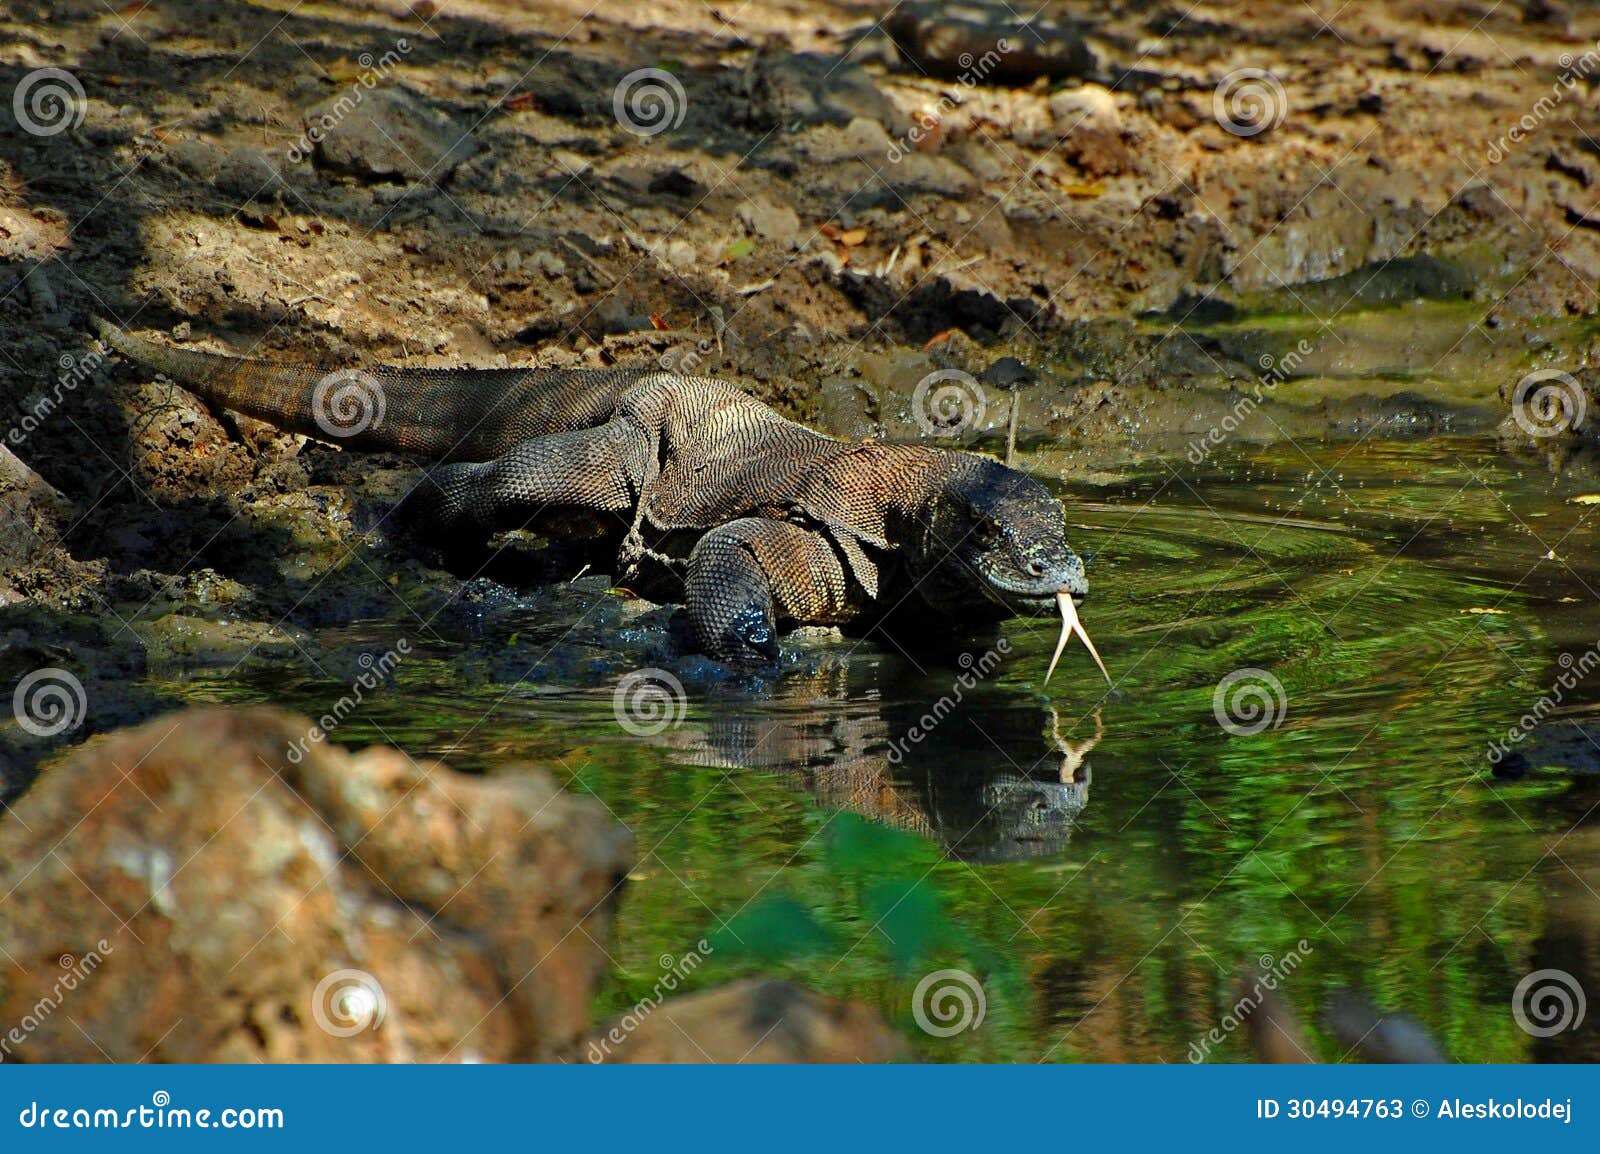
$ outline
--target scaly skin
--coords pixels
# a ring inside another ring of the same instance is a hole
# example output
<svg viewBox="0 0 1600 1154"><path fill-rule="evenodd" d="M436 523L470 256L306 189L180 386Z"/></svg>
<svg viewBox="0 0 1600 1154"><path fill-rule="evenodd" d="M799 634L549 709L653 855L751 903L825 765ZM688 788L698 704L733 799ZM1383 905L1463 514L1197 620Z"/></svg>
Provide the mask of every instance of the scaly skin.
<svg viewBox="0 0 1600 1154"><path fill-rule="evenodd" d="M1065 541L1062 505L1031 477L983 456L916 445L842 442L796 424L724 381L651 371L508 369L322 371L172 348L97 321L102 339L125 356L177 379L207 400L293 431L353 448L402 451L437 463L407 505L423 533L457 539L528 526L552 536L591 530L597 518L615 529L624 578L668 576L680 587L697 645L722 660L768 659L781 630L802 624L841 624L919 609L941 618L980 622L1052 610L1057 591L1088 595L1082 562Z"/></svg>

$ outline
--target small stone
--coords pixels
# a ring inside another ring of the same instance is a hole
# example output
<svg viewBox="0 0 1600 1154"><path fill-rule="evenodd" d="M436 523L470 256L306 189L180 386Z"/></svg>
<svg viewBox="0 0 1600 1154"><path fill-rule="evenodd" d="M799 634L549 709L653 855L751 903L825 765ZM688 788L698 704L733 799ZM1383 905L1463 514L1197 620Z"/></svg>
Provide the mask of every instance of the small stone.
<svg viewBox="0 0 1600 1154"><path fill-rule="evenodd" d="M800 221L795 211L787 205L776 205L763 198L753 198L740 204L735 213L749 234L765 240L791 245L797 239L800 228Z"/></svg>
<svg viewBox="0 0 1600 1154"><path fill-rule="evenodd" d="M695 248L691 243L681 240L675 240L667 243L663 255L669 264L682 271L687 271L695 267L698 261L698 256Z"/></svg>
<svg viewBox="0 0 1600 1154"><path fill-rule="evenodd" d="M219 191L244 201L251 201L277 193L281 182L281 175L276 165L263 150L252 146L245 146L234 150L223 162L213 181L214 185Z"/></svg>
<svg viewBox="0 0 1600 1154"><path fill-rule="evenodd" d="M480 150L468 131L447 114L428 105L401 88L381 88L368 91L358 87L324 101L310 109L305 116L308 135L316 142L316 158L321 165L371 179L442 180L456 167Z"/></svg>
<svg viewBox="0 0 1600 1154"><path fill-rule="evenodd" d="M1007 390L1015 390L1031 384L1035 381L1036 375L1025 363L1015 356L1004 356L992 363L980 378L983 383Z"/></svg>
<svg viewBox="0 0 1600 1154"><path fill-rule="evenodd" d="M1113 96L1109 90L1097 84L1085 84L1074 88L1064 89L1052 94L1049 100L1049 109L1056 134L1061 137L1080 131L1110 134L1121 133L1122 122Z"/></svg>
<svg viewBox="0 0 1600 1154"><path fill-rule="evenodd" d="M199 179L209 181L214 179L221 168L226 155L220 148L208 141L194 138L186 138L174 144L167 154L168 161L186 174Z"/></svg>

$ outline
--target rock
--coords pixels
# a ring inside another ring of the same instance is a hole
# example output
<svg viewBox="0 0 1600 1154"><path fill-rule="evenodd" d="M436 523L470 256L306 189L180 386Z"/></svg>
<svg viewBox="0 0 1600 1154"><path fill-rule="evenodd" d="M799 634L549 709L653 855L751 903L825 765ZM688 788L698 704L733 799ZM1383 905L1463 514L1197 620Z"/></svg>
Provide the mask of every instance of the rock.
<svg viewBox="0 0 1600 1154"><path fill-rule="evenodd" d="M786 982L752 979L666 1001L645 1015L626 1015L598 1031L584 1049L590 1060L614 1063L814 1063L894 1062L908 1060L907 1047L876 1010L859 1003L826 997Z"/></svg>
<svg viewBox="0 0 1600 1154"><path fill-rule="evenodd" d="M631 837L592 800L565 795L542 770L475 779L382 747L354 754L312 737L311 722L277 710L205 708L168 715L91 742L45 773L8 816L0 902L0 1019L23 1034L0 1039L24 1061L262 1061L335 1062L546 1059L571 1051L587 1027L587 1008L603 966L613 896L632 859Z"/></svg>
<svg viewBox="0 0 1600 1154"><path fill-rule="evenodd" d="M136 622L131 628L145 647L148 660L152 666L172 665L186 671L201 666L219 666L234 670L246 662L279 661L292 659L312 646L311 639L302 632L264 622L238 621L216 621L176 611L148 622Z"/></svg>
<svg viewBox="0 0 1600 1154"><path fill-rule="evenodd" d="M1002 356L993 362L984 372L980 378L982 383L1011 391L1026 387L1037 379L1037 375L1025 363L1015 356Z"/></svg>
<svg viewBox="0 0 1600 1154"><path fill-rule="evenodd" d="M383 88L342 93L311 108L305 118L308 132L316 142L316 159L324 166L371 179L390 179L443 181L454 168L478 152L476 141L451 116L428 106L401 88Z"/></svg>
<svg viewBox="0 0 1600 1154"><path fill-rule="evenodd" d="M882 430L875 417L876 395L866 383L847 377L833 377L823 381L818 390L817 424L820 429L834 436L849 440L857 440L882 434Z"/></svg>
<svg viewBox="0 0 1600 1154"><path fill-rule="evenodd" d="M764 198L754 197L742 201L736 210L736 215L750 235L792 247L798 238L800 223L797 213L788 204L776 205Z"/></svg>
<svg viewBox="0 0 1600 1154"><path fill-rule="evenodd" d="M207 181L215 180L227 155L211 141L190 137L181 140L172 145L167 154L169 161L186 174Z"/></svg>
<svg viewBox="0 0 1600 1154"><path fill-rule="evenodd" d="M849 188L852 197L863 187L878 185L899 194L926 192L944 196L960 196L970 191L975 183L971 174L947 158L931 156L907 148L904 140L891 139L881 123L867 118L856 118L843 128L829 126L811 130L801 147L810 164L841 169L831 182L840 189Z"/></svg>
<svg viewBox="0 0 1600 1154"><path fill-rule="evenodd" d="M1025 147L1047 149L1051 147L1058 138L1048 105L1032 92L1019 92L1012 95L1007 120L1013 141Z"/></svg>
<svg viewBox="0 0 1600 1154"><path fill-rule="evenodd" d="M1343 989L1335 992L1324 1015L1324 1023L1347 1055L1353 1049L1367 1062L1397 1064L1441 1064L1450 1060L1422 1024L1410 1015L1402 1013L1380 1013L1366 996L1354 990Z"/></svg>
<svg viewBox="0 0 1600 1154"><path fill-rule="evenodd" d="M1085 84L1077 87L1060 90L1050 96L1048 106L1057 135L1063 137L1078 132L1109 134L1120 134L1122 127L1121 118L1113 96L1109 90L1097 84Z"/></svg>
<svg viewBox="0 0 1600 1154"><path fill-rule="evenodd" d="M1519 779L1540 771L1579 777L1600 774L1600 725L1562 719L1537 724L1529 732L1515 727L1492 744L1490 759L1494 775L1506 779Z"/></svg>
<svg viewBox="0 0 1600 1154"><path fill-rule="evenodd" d="M843 125L857 118L866 118L896 131L902 130L904 118L860 65L815 53L793 53L780 41L771 41L753 57L745 75L746 119L757 126L789 128L822 124Z"/></svg>
<svg viewBox="0 0 1600 1154"><path fill-rule="evenodd" d="M1053 136L1061 141L1061 155L1090 175L1105 176L1121 174L1135 167L1135 156L1125 142L1120 114L1112 94L1101 85L1087 84L1056 92L1050 97L1048 105Z"/></svg>
<svg viewBox="0 0 1600 1154"><path fill-rule="evenodd" d="M259 148L247 146L233 150L221 164L213 180L215 187L221 192L245 202L272 195L280 190L281 174L276 164Z"/></svg>
<svg viewBox="0 0 1600 1154"><path fill-rule="evenodd" d="M1005 6L953 3L948 0L921 0L897 5L883 23L897 47L919 72L974 84L1026 83L1037 77L1087 77L1099 73L1098 56L1085 39L1082 25L1052 21L1032 12L1025 18Z"/></svg>

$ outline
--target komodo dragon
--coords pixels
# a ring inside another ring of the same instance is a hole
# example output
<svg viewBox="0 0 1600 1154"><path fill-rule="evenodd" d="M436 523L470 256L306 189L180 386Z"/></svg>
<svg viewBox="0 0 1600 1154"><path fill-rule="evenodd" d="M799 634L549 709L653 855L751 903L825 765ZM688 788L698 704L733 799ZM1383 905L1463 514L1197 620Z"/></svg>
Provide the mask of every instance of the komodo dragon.
<svg viewBox="0 0 1600 1154"><path fill-rule="evenodd" d="M1065 540L1062 505L1031 477L984 456L919 445L839 441L792 422L725 381L649 370L443 369L380 368L329 372L170 347L96 320L100 336L122 355L175 378L209 401L293 432L359 449L398 451L436 463L407 501L413 522L424 534L486 538L495 531L528 527L553 537L593 533L597 519L618 538L623 580L637 579L642 564L658 564L682 593L695 645L709 656L732 661L771 661L780 630L803 624L844 624L914 607L940 619L986 623L1058 607L1064 621L1056 658L1072 630L1089 643L1074 608L1088 593L1083 563Z"/></svg>

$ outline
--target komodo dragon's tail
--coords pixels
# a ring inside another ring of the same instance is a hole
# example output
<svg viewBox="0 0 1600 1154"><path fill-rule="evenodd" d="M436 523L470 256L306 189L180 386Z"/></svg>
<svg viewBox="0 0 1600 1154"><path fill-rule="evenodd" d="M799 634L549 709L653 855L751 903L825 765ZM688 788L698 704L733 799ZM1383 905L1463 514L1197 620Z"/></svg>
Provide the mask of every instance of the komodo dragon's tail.
<svg viewBox="0 0 1600 1154"><path fill-rule="evenodd" d="M94 326L107 345L127 358L174 378L208 401L270 423L279 428L356 449L399 451L438 461L492 459L525 439L549 433L595 426L609 419L621 394L644 373L639 370L570 370L515 368L408 369L387 366L333 371L177 348L138 336L97 317Z"/></svg>

